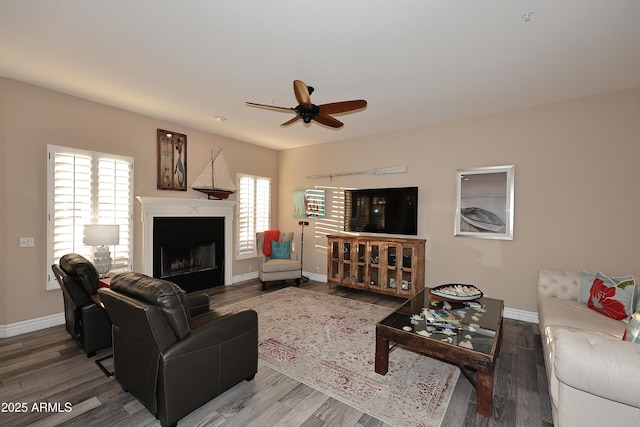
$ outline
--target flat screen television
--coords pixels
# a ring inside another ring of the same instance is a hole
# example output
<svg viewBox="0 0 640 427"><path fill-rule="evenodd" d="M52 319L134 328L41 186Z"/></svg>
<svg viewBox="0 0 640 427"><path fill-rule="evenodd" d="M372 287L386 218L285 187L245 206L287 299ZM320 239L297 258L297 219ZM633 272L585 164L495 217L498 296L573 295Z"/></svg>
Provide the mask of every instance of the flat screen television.
<svg viewBox="0 0 640 427"><path fill-rule="evenodd" d="M345 190L345 213L344 230L350 232L360 232L417 235L418 187L405 187L403 188L386 188Z"/></svg>

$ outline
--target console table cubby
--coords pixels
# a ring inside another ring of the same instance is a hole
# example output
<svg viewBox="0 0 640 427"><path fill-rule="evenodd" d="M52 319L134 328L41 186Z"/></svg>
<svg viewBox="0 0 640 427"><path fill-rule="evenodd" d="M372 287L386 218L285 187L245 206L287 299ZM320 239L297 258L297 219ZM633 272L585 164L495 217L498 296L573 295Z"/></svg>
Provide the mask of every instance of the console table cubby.
<svg viewBox="0 0 640 427"><path fill-rule="evenodd" d="M422 239L369 236L357 236L337 234L328 236L327 266L328 270L327 277L329 287L333 284L408 298L413 297L425 287L425 246L426 240Z"/></svg>

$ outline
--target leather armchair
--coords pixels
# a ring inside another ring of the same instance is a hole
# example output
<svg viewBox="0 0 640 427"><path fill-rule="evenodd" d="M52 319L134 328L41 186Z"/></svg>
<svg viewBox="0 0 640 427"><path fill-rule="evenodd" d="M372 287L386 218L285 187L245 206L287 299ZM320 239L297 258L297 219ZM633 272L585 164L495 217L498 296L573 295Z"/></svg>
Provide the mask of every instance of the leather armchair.
<svg viewBox="0 0 640 427"><path fill-rule="evenodd" d="M259 263L258 275L262 285L262 289L265 289L267 281L272 281L294 279L297 287L301 280L301 264L295 251L293 243L294 233L289 233L281 232L279 236L279 242L290 240L292 243L289 259L276 259L266 256L263 251L264 239L264 232L258 232L256 235L256 240Z"/></svg>
<svg viewBox="0 0 640 427"><path fill-rule="evenodd" d="M223 315L208 309L208 295L200 293L187 294L177 285L171 282L128 271L115 276L112 280L110 289L103 288L99 290L100 297L113 323L113 342L115 377L125 391L132 393L160 422L162 426L174 425L183 417L243 380L252 380L257 372L258 352L258 320L256 311L248 310Z"/></svg>
<svg viewBox="0 0 640 427"><path fill-rule="evenodd" d="M61 257L58 264L51 265L53 272L62 290L65 314L65 324L68 332L89 357L94 356L98 350L111 347L111 323L105 310L90 298L96 296L99 285L99 276L93 264L81 255L71 253Z"/></svg>

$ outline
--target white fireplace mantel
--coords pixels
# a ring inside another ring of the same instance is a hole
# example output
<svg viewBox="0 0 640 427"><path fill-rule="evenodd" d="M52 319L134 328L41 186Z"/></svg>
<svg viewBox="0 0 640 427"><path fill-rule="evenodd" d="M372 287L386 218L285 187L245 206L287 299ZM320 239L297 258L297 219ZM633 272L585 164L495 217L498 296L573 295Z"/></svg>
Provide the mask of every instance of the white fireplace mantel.
<svg viewBox="0 0 640 427"><path fill-rule="evenodd" d="M233 254L232 250L233 222L233 210L235 205L234 201L198 199L172 198L137 196L136 198L141 204L141 218L143 234L142 246L143 268L143 274L153 276L153 230L155 217L224 217L225 224L224 285L232 284L232 264Z"/></svg>

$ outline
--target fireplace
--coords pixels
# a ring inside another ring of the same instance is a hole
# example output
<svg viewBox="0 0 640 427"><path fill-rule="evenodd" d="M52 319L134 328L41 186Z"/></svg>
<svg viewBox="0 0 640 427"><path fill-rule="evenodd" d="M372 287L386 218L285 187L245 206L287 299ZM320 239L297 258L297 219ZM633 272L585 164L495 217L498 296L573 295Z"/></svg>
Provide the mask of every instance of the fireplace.
<svg viewBox="0 0 640 427"><path fill-rule="evenodd" d="M148 197L137 197L141 207L141 215L143 226L143 273L155 277L163 278L178 284L187 292L191 292L202 289L231 284L233 211L236 202L200 199L183 199Z"/></svg>
<svg viewBox="0 0 640 427"><path fill-rule="evenodd" d="M159 217L154 219L153 232L153 276L161 278L174 282L188 292L224 285L224 241L225 217L186 217Z"/></svg>
<svg viewBox="0 0 640 427"><path fill-rule="evenodd" d="M168 278L195 273L215 270L219 268L216 262L216 254L215 250L217 242L213 241L201 242L185 244L172 243L161 245L160 250L159 274L161 278Z"/></svg>

